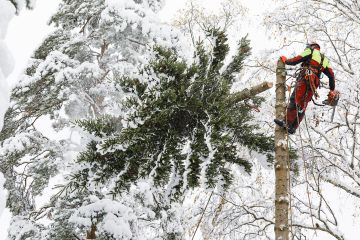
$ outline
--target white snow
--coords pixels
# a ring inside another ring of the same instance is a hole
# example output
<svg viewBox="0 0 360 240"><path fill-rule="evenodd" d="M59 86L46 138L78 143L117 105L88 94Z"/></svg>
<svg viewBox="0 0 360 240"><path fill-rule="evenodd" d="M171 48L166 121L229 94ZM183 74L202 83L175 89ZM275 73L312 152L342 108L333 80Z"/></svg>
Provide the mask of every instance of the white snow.
<svg viewBox="0 0 360 240"><path fill-rule="evenodd" d="M5 178L4 178L2 173L0 173L0 217L2 213L5 208L6 199L6 195L4 190L3 189L3 185L5 181Z"/></svg>
<svg viewBox="0 0 360 240"><path fill-rule="evenodd" d="M89 227L91 226L91 222L90 218L100 216L98 215L103 215L102 221L97 223L98 228L100 232L106 232L110 233L117 239L132 239L131 223L129 223L135 219L131 208L127 207L119 202L108 199L99 200L96 196L90 196L88 201L94 202L87 205L81 207L70 217L70 221L76 224L83 226Z"/></svg>
<svg viewBox="0 0 360 240"><path fill-rule="evenodd" d="M135 208L130 208L118 202L107 199L101 200L94 198L88 199L91 203L80 208L75 214L72 219L75 224L89 226L88 219L94 214L103 213L104 217L101 228L107 232L113 232L114 236L121 238L131 238L132 234L128 220L133 218L133 212ZM2 117L8 105L8 87L6 81L14 66L11 55L6 45L3 40L7 31L7 27L10 20L14 15L15 10L11 4L7 1L0 0L0 100L0 129L2 126ZM262 169L254 169L254 173L259 172L259 176L253 175L246 180L247 183L253 181L255 186L249 185L248 189L254 187L253 191L257 190L265 196L272 196L273 180L272 172ZM352 215L351 207L344 208L340 204L345 202L340 195L341 191L333 191L330 185L325 188L325 192L330 196L331 201L337 193L339 198L337 210L340 216ZM258 31L254 31L254 25L248 24L247 28L250 32L250 37L253 45L263 48L264 41L262 29ZM345 232L352 232L347 235L355 237L358 232L354 230L357 223L358 216L352 216L353 224L345 224L346 221L341 220L340 226L343 229L349 225ZM204 178L207 165L217 150L212 148L208 135L204 135L209 151L208 161L203 166L201 174L203 180ZM19 148L28 140L24 134L23 138L9 139L5 142L9 148ZM166 7L162 12L162 16L173 13L176 8L174 5L183 3L185 1L172 1L168 0ZM0 172L0 216L5 207L5 192L2 187L4 179ZM151 187L147 183L141 183L136 187L140 188L139 192L146 192L148 195L146 199L147 204L154 204L150 191L144 191ZM184 146L183 154L187 154L188 158L183 162L186 167L189 165L189 159L191 155L191 140ZM235 193L239 193L239 198L244 197L245 201L249 201L253 198L259 201L260 197L253 197L254 193L248 194L243 190ZM121 1L108 0L109 10L122 8ZM23 231L29 231L33 226L24 221ZM346 206L356 205L355 200L348 198ZM203 239L203 233L200 228L196 235L196 239ZM237 182L244 181L241 172L236 177ZM252 0L244 0L252 7L260 8L260 5L248 3ZM350 184L339 182L346 188L350 189L353 188ZM289 201L289 197L281 196L278 201ZM185 189L187 172L186 170L184 173L184 184L183 188ZM143 29L145 35L149 32L150 25ZM43 196L45 200L38 198L38 201L46 202L47 196ZM126 27L125 22L124 25L120 25L118 31ZM69 71L66 74L75 75L78 73ZM285 146L288 142L281 142L280 146ZM176 183L177 175L173 175L174 183ZM0 229L0 240L2 236L1 232L3 229L3 224ZM18 0L20 7L24 5L22 1ZM258 15L253 19L260 19L262 15ZM216 1L212 1L206 4L212 5ZM115 217L117 214L125 217L123 218ZM84 68L91 68L91 66L83 65ZM60 59L61 55L52 57ZM238 186L246 185L244 183L239 183ZM207 129L209 130L207 134L211 134L211 129ZM180 205L176 210L180 211L181 207ZM259 1L252 1L256 3L262 3ZM241 35L237 32L232 34ZM56 64L52 67L59 67ZM194 209L193 204L190 209ZM21 220L16 222L21 224ZM326 239L320 237L316 239ZM268 186L261 188L262 185ZM356 193L360 190L355 189ZM240 193L245 195L241 197ZM167 21L170 16L166 17ZM166 213L163 214L165 219ZM238 83L243 85L243 82ZM181 228L181 225L176 226ZM119 148L124 146L118 146ZM342 213L346 211L346 214Z"/></svg>
<svg viewBox="0 0 360 240"><path fill-rule="evenodd" d="M7 76L12 72L14 66L14 62L8 49L4 41L7 31L8 25L11 19L15 14L15 9L10 2L6 1L0 1L0 59L0 129L2 128L3 122L3 117L7 108L9 100L9 88L6 81Z"/></svg>
<svg viewBox="0 0 360 240"><path fill-rule="evenodd" d="M0 131L3 126L3 117L9 105L9 97L10 93L9 80L10 76L14 69L15 65L15 61L12 55L13 49L15 48L20 52L17 54L22 56L22 61L27 61L22 47L28 43L33 43L31 40L39 36L33 32L30 35L26 30L34 30L34 28L28 28L25 30L22 26L22 31L19 31L19 25L16 29L16 31L10 31L9 24L11 27L11 21L15 16L16 9L11 3L10 1L0 0ZM6 195L6 191L2 188L5 180L2 173L0 173L0 220L1 224L0 231L0 239L4 239L6 235L6 231L8 224L8 220L10 217L9 211L5 209ZM18 5L18 11L25 7L25 0L15 0ZM15 32L15 36L11 39L15 39L17 41L11 41L10 45L14 43L18 45L14 46L9 46L9 38L8 40L9 32L11 36ZM36 1L30 1L30 8L34 7ZM42 17L48 17L48 14L42 14ZM27 35L23 37L22 34L26 34ZM44 37L40 33L41 38ZM43 25L46 24L44 20ZM18 44L19 41L23 43ZM21 71L18 69L17 73ZM33 26L39 28L39 26ZM36 46L32 46L33 49Z"/></svg>
<svg viewBox="0 0 360 240"><path fill-rule="evenodd" d="M206 172L210 163L212 162L217 151L217 149L214 149L212 145L211 140L212 128L207 124L212 120L209 118L207 123L203 123L204 129L205 127L206 132L204 136L205 142L209 152L207 157L203 159L203 164L202 162L201 167L200 180L203 188L206 189Z"/></svg>
<svg viewBox="0 0 360 240"><path fill-rule="evenodd" d="M6 77L10 74L14 66L13 60L5 43L4 40L9 22L15 14L15 8L7 1L0 1L0 62L0 130L2 129L3 123L3 118L7 108L9 104L9 88L6 81ZM5 207L6 197L3 187L5 180L2 173L0 173L0 217Z"/></svg>

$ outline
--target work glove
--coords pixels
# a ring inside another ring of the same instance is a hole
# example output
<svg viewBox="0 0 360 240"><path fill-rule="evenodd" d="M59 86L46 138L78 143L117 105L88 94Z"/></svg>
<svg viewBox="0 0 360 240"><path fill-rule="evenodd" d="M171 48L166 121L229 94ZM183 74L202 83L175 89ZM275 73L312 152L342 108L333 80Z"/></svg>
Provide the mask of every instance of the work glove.
<svg viewBox="0 0 360 240"><path fill-rule="evenodd" d="M339 92L334 90L330 90L328 94L328 105L333 106L335 106L336 105L339 98Z"/></svg>
<svg viewBox="0 0 360 240"><path fill-rule="evenodd" d="M283 63L285 64L285 63L287 59L285 56L281 56L280 58Z"/></svg>

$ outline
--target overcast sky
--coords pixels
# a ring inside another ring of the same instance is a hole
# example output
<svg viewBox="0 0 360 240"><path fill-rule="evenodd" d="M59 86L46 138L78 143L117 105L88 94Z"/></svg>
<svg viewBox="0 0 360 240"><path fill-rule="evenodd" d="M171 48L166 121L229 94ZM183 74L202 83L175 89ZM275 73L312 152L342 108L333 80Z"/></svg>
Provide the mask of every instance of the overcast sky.
<svg viewBox="0 0 360 240"><path fill-rule="evenodd" d="M31 11L22 11L20 15L16 17L11 21L6 39L7 44L15 59L16 63L14 71L8 79L8 82L12 85L17 82L17 79L19 75L26 66L31 54L53 28L47 25L47 23L51 15L55 12L60 0L37 0L35 9ZM255 0L238 0L249 9L249 14L251 18L248 23L244 25L242 34L250 33L250 37L252 41L252 45L254 50L258 49L264 42L264 31L254 31L254 24L258 26L261 18L261 14L265 9L269 9L271 6L271 1ZM160 16L163 21L168 21L174 17L177 11L185 6L187 0L167 0L163 10L161 11ZM200 0L200 2L205 2L204 6L208 9L216 11L218 8L221 0ZM233 33L233 37L240 38L239 33Z"/></svg>
<svg viewBox="0 0 360 240"><path fill-rule="evenodd" d="M11 84L15 83L17 77L25 66L29 59L33 51L40 45L42 41L51 30L52 28L46 24L50 17L56 10L59 0L37 0L36 8L31 11L22 11L20 15L16 17L10 22L6 38L6 42L16 61L15 68L13 72L8 79L8 82Z"/></svg>

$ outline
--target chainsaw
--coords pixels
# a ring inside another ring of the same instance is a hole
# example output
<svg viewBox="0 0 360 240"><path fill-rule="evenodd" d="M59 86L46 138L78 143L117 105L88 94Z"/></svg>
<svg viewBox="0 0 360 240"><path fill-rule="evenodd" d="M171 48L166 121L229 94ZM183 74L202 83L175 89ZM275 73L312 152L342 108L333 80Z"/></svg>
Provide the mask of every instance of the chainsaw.
<svg viewBox="0 0 360 240"><path fill-rule="evenodd" d="M340 98L340 92L335 90L335 95L329 102L329 99L324 100L322 103L325 105L332 106L333 108L331 119L331 122L333 122L334 117L335 113L335 110Z"/></svg>

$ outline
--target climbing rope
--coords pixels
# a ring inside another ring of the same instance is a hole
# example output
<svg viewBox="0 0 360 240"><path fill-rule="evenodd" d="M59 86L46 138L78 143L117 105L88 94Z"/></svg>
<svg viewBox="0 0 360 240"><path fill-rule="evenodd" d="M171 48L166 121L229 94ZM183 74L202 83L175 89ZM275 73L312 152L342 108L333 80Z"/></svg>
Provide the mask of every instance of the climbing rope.
<svg viewBox="0 0 360 240"><path fill-rule="evenodd" d="M301 127L299 127L299 134L301 146L302 156L303 162L303 166L305 178L306 184L306 189L308 201L309 206L310 210L310 214L312 223L312 225L315 229L315 227L312 210L312 205L310 195L309 186L309 182L307 174L307 167L304 150L303 142L301 132ZM299 123L299 118L298 120L298 125Z"/></svg>
<svg viewBox="0 0 360 240"><path fill-rule="evenodd" d="M289 151L290 147L289 136L288 131L286 131L287 145L288 149L287 154L287 165L289 170L288 173L288 179L289 199L289 214L290 228L290 232L293 238L294 234L293 227L292 206L292 201L291 182L291 176L290 172L291 168L290 156ZM287 106L289 106L291 95L291 89L293 84L295 89L296 89L296 84L299 79L301 76L300 75L304 69L302 68L298 68L293 75L286 75L290 76L290 77L286 79L285 83L291 79L291 78L295 78L295 81L289 85L286 85L288 94ZM287 126L288 124L287 113L286 115L285 113L285 120ZM299 121L298 117L297 115L297 120Z"/></svg>
<svg viewBox="0 0 360 240"><path fill-rule="evenodd" d="M313 145L312 140L310 136L309 128L308 127L306 115L305 116L305 124L308 135L311 148L312 159L312 163L313 161L314 163L315 156L314 152L315 152L314 146ZM311 174L316 185L316 176L315 178L313 171L312 174ZM315 227L315 236L317 236L317 232ZM311 165L311 169L313 169L313 163ZM311 213L312 218L312 222L314 222L313 219L313 217ZM308 184L309 186L309 183ZM320 192L320 189L319 190ZM310 209L311 211L311 208ZM314 225L313 226L314 228Z"/></svg>
<svg viewBox="0 0 360 240"><path fill-rule="evenodd" d="M312 226L315 228L314 220L312 210L312 205L310 197L309 184L309 182L307 172L307 165L305 155L304 146L301 131L299 116L299 106L296 104L295 103L296 109L296 114L297 122L299 129L299 133L301 150L304 168L304 173L306 184L306 190L308 201L309 206L310 210L310 214ZM304 112L307 107L307 102L306 104L302 110L303 110ZM308 93L308 91L307 89L304 97L306 98ZM295 92L296 90L297 92L297 88L295 86ZM295 93L296 96L296 92Z"/></svg>
<svg viewBox="0 0 360 240"><path fill-rule="evenodd" d="M296 112L297 122L299 129L299 134L301 146L303 165L306 184L306 189L309 207L310 209L310 214L313 228L314 227L315 229L315 227L312 210L312 205L310 196L308 175L307 170L307 166L304 149L303 141L301 131L299 116L299 109L296 103ZM292 212L291 207L292 209L291 190L291 186L290 171L289 172L289 194L290 198L289 199L290 211L289 211L291 226L291 232L293 236L292 221ZM295 78L295 91L298 91L297 90L296 85L297 81L301 80L302 77L300 75L304 69L305 68L300 68L295 72L294 76L290 75L290 76ZM288 134L287 132L288 153L288 166L290 170L290 168L289 149L290 147ZM291 88L290 90L288 86L289 97L287 106L288 104L289 106ZM305 99L307 96L307 92L306 90ZM305 110L307 106L307 103L304 107ZM287 115L286 117L286 126L287 124ZM306 115L305 117L305 122L306 120ZM315 233L316 235L316 230Z"/></svg>
<svg viewBox="0 0 360 240"><path fill-rule="evenodd" d="M199 220L197 224L197 226L194 233L192 237L192 240L194 240L195 236L200 225L202 221L204 215L209 203L212 196L214 192L214 190L213 190L210 195L207 202L205 207Z"/></svg>
<svg viewBox="0 0 360 240"><path fill-rule="evenodd" d="M287 154L287 165L289 170L288 173L288 180L289 198L289 214L290 228L290 232L293 237L294 235L293 229L292 212L292 202L291 183L291 176L290 172L291 168L290 157L289 150L290 146L288 133L286 130L287 145L288 149ZM291 93L291 84L290 86L286 85L287 87L288 95L288 99L287 106L289 105ZM285 118L286 124L287 126L287 114L285 114Z"/></svg>

